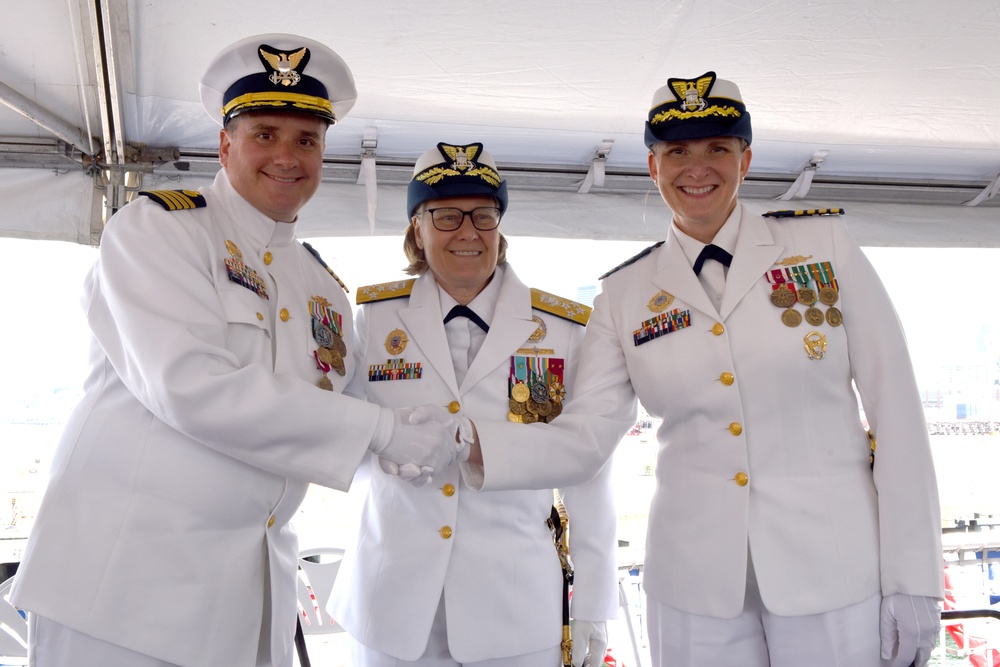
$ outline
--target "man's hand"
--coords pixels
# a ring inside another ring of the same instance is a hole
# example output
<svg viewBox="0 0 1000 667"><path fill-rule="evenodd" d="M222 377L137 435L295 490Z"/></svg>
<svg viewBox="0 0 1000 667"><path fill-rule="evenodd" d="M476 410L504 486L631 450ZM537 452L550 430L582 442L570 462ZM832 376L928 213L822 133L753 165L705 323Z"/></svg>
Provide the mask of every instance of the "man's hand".
<svg viewBox="0 0 1000 667"><path fill-rule="evenodd" d="M447 426L435 419L414 419L417 410L409 408L392 409L382 408L375 434L368 449L378 456L380 468L387 473L400 475L402 479L420 487L429 482L433 474L443 470L454 463L460 452L456 444L457 427Z"/></svg>
<svg viewBox="0 0 1000 667"><path fill-rule="evenodd" d="M895 594L882 598L880 615L881 656L885 667L923 667L928 664L931 653L938 642L940 631L940 609L938 601L930 597Z"/></svg>
<svg viewBox="0 0 1000 667"><path fill-rule="evenodd" d="M594 622L574 619L572 630L572 662L574 667L582 667L589 655L590 660L587 664L591 667L601 667L606 653L608 640L607 636L606 621Z"/></svg>

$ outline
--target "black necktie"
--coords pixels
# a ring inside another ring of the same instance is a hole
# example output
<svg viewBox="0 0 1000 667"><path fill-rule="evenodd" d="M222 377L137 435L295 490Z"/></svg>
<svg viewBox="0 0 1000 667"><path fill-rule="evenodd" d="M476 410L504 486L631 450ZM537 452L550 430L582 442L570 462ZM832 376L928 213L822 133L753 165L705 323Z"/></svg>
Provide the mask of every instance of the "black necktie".
<svg viewBox="0 0 1000 667"><path fill-rule="evenodd" d="M449 312L444 319L444 323L446 324L453 319L460 316L466 317L481 328L485 332L489 332L489 325L484 322L475 312L465 305L455 305Z"/></svg>
<svg viewBox="0 0 1000 667"><path fill-rule="evenodd" d="M732 255L725 250L713 244L707 244L701 251L693 265L693 270L696 275L700 275L701 270L706 259L713 259L728 267L732 264Z"/></svg>

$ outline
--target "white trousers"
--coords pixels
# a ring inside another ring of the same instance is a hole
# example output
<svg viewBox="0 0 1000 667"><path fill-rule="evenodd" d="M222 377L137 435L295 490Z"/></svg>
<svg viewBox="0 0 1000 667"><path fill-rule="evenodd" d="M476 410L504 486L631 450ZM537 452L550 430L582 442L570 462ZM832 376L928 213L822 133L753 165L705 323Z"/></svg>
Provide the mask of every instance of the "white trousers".
<svg viewBox="0 0 1000 667"><path fill-rule="evenodd" d="M562 657L560 643L562 637L556 638L557 643L551 648L540 652L473 662L459 662L452 658L448 647L447 628L443 595L431 628L427 647L423 655L415 661L410 661L398 659L370 648L351 638L353 663L354 667L558 667L561 663ZM516 636L517 628L484 628L484 631L501 632Z"/></svg>
<svg viewBox="0 0 1000 667"><path fill-rule="evenodd" d="M742 615L734 619L721 619L685 613L647 597L647 620L652 667L835 667L880 667L879 614L881 595L877 594L852 606L815 615L784 617L770 613L762 603L751 565L748 569L747 591Z"/></svg>

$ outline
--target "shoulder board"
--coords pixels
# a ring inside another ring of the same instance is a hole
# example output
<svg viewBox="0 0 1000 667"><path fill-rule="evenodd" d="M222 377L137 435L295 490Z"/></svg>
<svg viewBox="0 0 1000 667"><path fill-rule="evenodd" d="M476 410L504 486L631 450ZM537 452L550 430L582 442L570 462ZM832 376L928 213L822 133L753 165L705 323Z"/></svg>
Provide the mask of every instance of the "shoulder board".
<svg viewBox="0 0 1000 667"><path fill-rule="evenodd" d="M156 190L154 191L141 191L137 194L148 197L168 211L173 211L193 209L207 207L207 202L203 195L194 190Z"/></svg>
<svg viewBox="0 0 1000 667"><path fill-rule="evenodd" d="M606 278L621 269L626 267L648 255L655 249L661 246L665 242L661 240L653 245L646 248L634 256L628 259L599 277L598 280L602 280Z"/></svg>
<svg viewBox="0 0 1000 667"><path fill-rule="evenodd" d="M842 208L827 208L823 209L791 210L769 211L761 215L764 217L782 218L789 217L814 216L829 215L844 215L846 211Z"/></svg>
<svg viewBox="0 0 1000 667"><path fill-rule="evenodd" d="M410 279L367 286L359 288L356 300L357 305L373 302L390 300L409 296L411 292L416 279Z"/></svg>
<svg viewBox="0 0 1000 667"><path fill-rule="evenodd" d="M535 288L530 288L532 307L582 325L586 325L592 311L591 307L566 299L551 294Z"/></svg>
<svg viewBox="0 0 1000 667"><path fill-rule="evenodd" d="M344 291L349 293L349 290L345 284L325 262L320 255L318 251L305 241L301 243L327 271L342 288Z"/></svg>

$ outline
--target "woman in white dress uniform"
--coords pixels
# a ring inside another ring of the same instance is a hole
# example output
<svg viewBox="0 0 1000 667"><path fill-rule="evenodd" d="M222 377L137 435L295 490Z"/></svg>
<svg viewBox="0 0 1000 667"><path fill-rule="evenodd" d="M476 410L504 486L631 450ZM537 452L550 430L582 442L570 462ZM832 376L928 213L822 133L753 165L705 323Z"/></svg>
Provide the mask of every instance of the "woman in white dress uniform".
<svg viewBox="0 0 1000 667"><path fill-rule="evenodd" d="M672 79L655 94L646 127L650 174L673 214L665 239L605 276L588 327L569 411L554 425L575 435L568 443L549 436L504 447L488 424L477 422L481 449L473 448L470 463L485 459L483 490L538 487L582 476L613 449L634 418L636 398L663 423L658 432L657 489L651 505L644 573L653 664L667 666L772 666L903 667L926 664L939 633L939 601L943 594L940 514L933 463L920 400L902 329L878 276L837 216L754 215L736 196L751 163L751 124L737 86L710 73L694 79ZM870 440L861 422L855 388L877 446L872 464Z"/></svg>
<svg viewBox="0 0 1000 667"><path fill-rule="evenodd" d="M404 245L414 279L359 289L357 379L350 388L379 405L393 407L422 403L446 405L460 418L556 422L572 378L589 308L523 285L506 259L506 241L497 227L507 206L507 190L491 156L478 143L459 147L441 143L418 160L408 191L409 224ZM355 641L355 667L401 666L554 667L560 663L562 571L546 520L552 507L552 490L471 493L461 478L459 465L434 473L431 484L415 486L400 479L394 465L372 465L372 476L357 540L338 574L331 611ZM616 525L608 465L591 483L562 492L570 520L570 548L576 569L573 596L576 665L582 664L589 647L595 666L604 658L605 620L617 615Z"/></svg>

